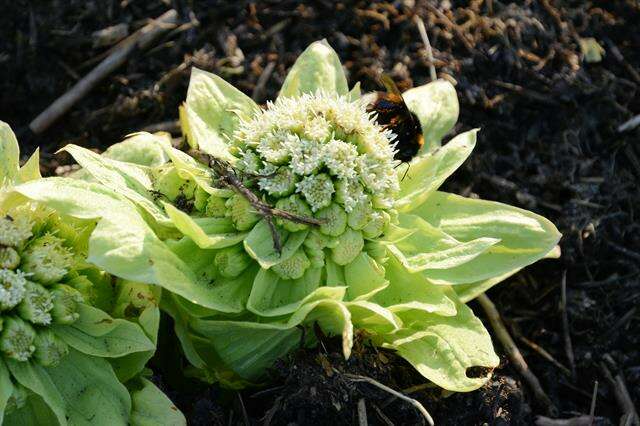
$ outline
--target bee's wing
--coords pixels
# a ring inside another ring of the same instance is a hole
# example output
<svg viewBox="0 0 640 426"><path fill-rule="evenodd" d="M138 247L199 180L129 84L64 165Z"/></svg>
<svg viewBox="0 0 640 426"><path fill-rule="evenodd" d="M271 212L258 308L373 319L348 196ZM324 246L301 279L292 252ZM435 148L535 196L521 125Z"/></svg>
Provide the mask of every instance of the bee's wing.
<svg viewBox="0 0 640 426"><path fill-rule="evenodd" d="M389 93L392 93L401 96L401 93L397 86L391 77L387 74L382 73L379 78L380 82L386 89Z"/></svg>

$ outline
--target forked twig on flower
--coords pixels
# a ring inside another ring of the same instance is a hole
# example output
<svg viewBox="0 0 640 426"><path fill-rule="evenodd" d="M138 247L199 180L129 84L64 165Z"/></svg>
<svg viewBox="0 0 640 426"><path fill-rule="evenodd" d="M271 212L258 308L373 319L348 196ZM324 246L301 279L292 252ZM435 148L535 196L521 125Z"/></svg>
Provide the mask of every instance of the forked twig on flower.
<svg viewBox="0 0 640 426"><path fill-rule="evenodd" d="M274 248L280 255L282 248L281 241L273 220L274 216L297 223L317 226L321 225L325 222L322 220L300 215L276 208L272 207L258 198L258 196L243 184L229 163L198 150L193 150L190 152L193 157L206 164L213 170L220 183L233 189L245 198L260 215L263 216L271 232L274 244Z"/></svg>

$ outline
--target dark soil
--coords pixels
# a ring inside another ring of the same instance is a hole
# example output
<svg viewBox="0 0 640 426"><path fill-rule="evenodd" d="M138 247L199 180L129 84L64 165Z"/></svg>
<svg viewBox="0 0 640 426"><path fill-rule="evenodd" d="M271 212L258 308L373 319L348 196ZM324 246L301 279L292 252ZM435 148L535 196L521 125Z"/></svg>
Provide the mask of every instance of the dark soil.
<svg viewBox="0 0 640 426"><path fill-rule="evenodd" d="M445 186L447 190L522 206L549 217L562 231L562 259L542 261L489 292L528 362L563 419L589 412L594 381L599 381L596 409L599 424L618 424L622 413L602 367L606 354L614 360L635 402L640 403L640 227L636 211L640 203L640 127L621 133L616 127L640 113L640 6L637 1L490 1L289 1L104 0L16 1L0 3L0 117L19 131L25 154L37 146L43 150L47 174L71 160L52 153L67 142L102 149L130 132L155 125L176 132L177 107L184 98L191 64L218 73L260 102L274 97L295 57L312 41L326 37L342 58L352 83L360 80L366 90L376 89L375 77L384 70L403 88L428 82L428 62L412 17L416 12L426 21L439 76L457 82L462 114L455 132L482 126L476 152ZM343 372L369 376L399 391L425 382L395 355L364 347L346 363L330 345L325 349L301 351L273 367L272 382L263 389L234 393L179 379L180 354L176 353L172 363L155 362L158 379L193 424L357 424L357 403L364 398L370 424L419 424L416 410L367 384L348 381ZM109 77L44 134L36 136L27 131L27 123L89 71L107 48L92 48L91 33L108 26L126 22L134 30L173 6L185 25L167 35ZM544 411L505 356L503 364L485 387L474 393L444 397L421 387L410 395L422 401L439 424L530 424ZM585 63L577 40L593 36L607 51L601 63ZM526 344L523 338L545 349L571 372L565 373ZM264 88L256 90L256 83L270 61L276 65ZM561 283L566 273L567 332L563 326ZM176 347L170 336L164 336L162 345Z"/></svg>

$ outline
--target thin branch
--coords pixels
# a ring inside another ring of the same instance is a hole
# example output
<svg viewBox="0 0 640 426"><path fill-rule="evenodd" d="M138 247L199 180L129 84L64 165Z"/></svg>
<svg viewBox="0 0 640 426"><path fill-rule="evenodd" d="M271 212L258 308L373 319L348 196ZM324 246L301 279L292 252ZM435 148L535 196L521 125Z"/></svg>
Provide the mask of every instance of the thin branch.
<svg viewBox="0 0 640 426"><path fill-rule="evenodd" d="M535 375L529 368L524 358L506 328L495 306L485 293L476 298L484 310L489 320L498 339L502 343L503 347L514 366L529 385L533 391L536 399L544 408L548 414L554 415L558 411L542 388L538 379Z"/></svg>
<svg viewBox="0 0 640 426"><path fill-rule="evenodd" d="M29 128L36 134L42 133L88 93L101 81L118 68L123 65L133 52L147 48L161 35L170 29L175 28L178 21L178 13L173 9L168 11L139 30L115 46L112 52L98 65L68 91L57 99L46 109L41 113L29 124Z"/></svg>
<svg viewBox="0 0 640 426"><path fill-rule="evenodd" d="M215 174L221 184L231 188L244 197L252 206L265 220L271 232L274 244L274 249L281 254L282 247L280 237L273 221L273 217L278 217L296 223L317 226L322 225L326 221L310 217L304 216L273 207L259 199L257 195L244 185L231 166L226 162L216 158L201 151L192 151L191 154L200 161L208 164Z"/></svg>
<svg viewBox="0 0 640 426"><path fill-rule="evenodd" d="M575 377L575 360L571 338L570 331L570 327L568 318L567 305L566 273L566 269L563 273L561 285L562 320L563 324L564 344L566 355L571 369L572 377Z"/></svg>
<svg viewBox="0 0 640 426"><path fill-rule="evenodd" d="M349 374L344 374L343 376L353 381L358 382L365 382L377 387L382 390L387 392L398 398L403 400L413 405L422 415L428 423L429 425L433 426L434 422L432 417L420 402L401 393L392 389L385 385L369 377L359 375Z"/></svg>
<svg viewBox="0 0 640 426"><path fill-rule="evenodd" d="M419 32L426 51L427 57L429 64L430 77L433 82L437 79L437 75L434 63L434 58L432 49L425 26L424 22L418 15L414 15L414 20Z"/></svg>

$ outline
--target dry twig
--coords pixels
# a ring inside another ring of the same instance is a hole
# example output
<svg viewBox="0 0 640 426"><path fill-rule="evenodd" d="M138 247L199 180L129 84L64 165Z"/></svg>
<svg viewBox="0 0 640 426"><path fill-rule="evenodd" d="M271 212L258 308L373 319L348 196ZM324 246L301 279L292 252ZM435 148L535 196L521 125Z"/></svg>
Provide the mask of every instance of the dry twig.
<svg viewBox="0 0 640 426"><path fill-rule="evenodd" d="M544 408L547 413L552 415L556 413L556 408L542 388L538 379L529 368L521 353L506 328L495 306L485 293L476 298L483 308L489 320L498 339L502 343L503 347L514 366L523 377L533 391L536 399Z"/></svg>
<svg viewBox="0 0 640 426"><path fill-rule="evenodd" d="M281 254L282 247L279 235L273 221L273 217L278 217L296 223L311 225L322 225L325 221L309 217L303 216L270 206L258 198L258 196L243 184L229 164L222 160L216 158L201 151L192 151L191 154L200 161L209 165L222 185L232 188L246 199L252 206L265 220L271 232L274 244L274 249Z"/></svg>
<svg viewBox="0 0 640 426"><path fill-rule="evenodd" d="M29 128L36 134L42 133L53 123L63 115L76 103L80 100L101 81L116 69L123 65L129 56L137 50L142 50L150 46L152 42L169 29L174 28L178 18L177 12L172 9L151 22L118 44L106 58L88 74L74 85L70 90L56 100L29 124Z"/></svg>
<svg viewBox="0 0 640 426"><path fill-rule="evenodd" d="M366 403L364 398L360 398L362 399L359 399L357 404L358 418L358 422L359 426L368 426L368 420L367 416Z"/></svg>
<svg viewBox="0 0 640 426"><path fill-rule="evenodd" d="M427 59L429 62L429 68L431 81L435 81L437 79L437 75L434 63L434 58L432 49L425 26L423 21L418 15L414 15L414 20L419 32L426 51Z"/></svg>
<svg viewBox="0 0 640 426"><path fill-rule="evenodd" d="M385 385L369 377L359 375L349 374L344 374L344 377L356 382L365 382L377 387L382 390L387 392L394 396L407 402L413 405L422 415L428 423L429 425L433 426L434 422L431 416L428 412L420 402L401 393L392 389Z"/></svg>
<svg viewBox="0 0 640 426"><path fill-rule="evenodd" d="M571 370L572 376L575 377L575 360L571 338L570 333L570 328L568 319L567 304L566 281L566 269L563 273L561 285L561 292L562 314L563 329L564 337L564 345L566 354Z"/></svg>
<svg viewBox="0 0 640 426"><path fill-rule="evenodd" d="M614 377L610 369L618 370L615 361L613 359L609 354L605 354L600 365L603 374L613 389L617 401L620 408L623 413L620 422L621 425L629 425L640 426L640 418L632 400L623 376L619 371L618 371Z"/></svg>

